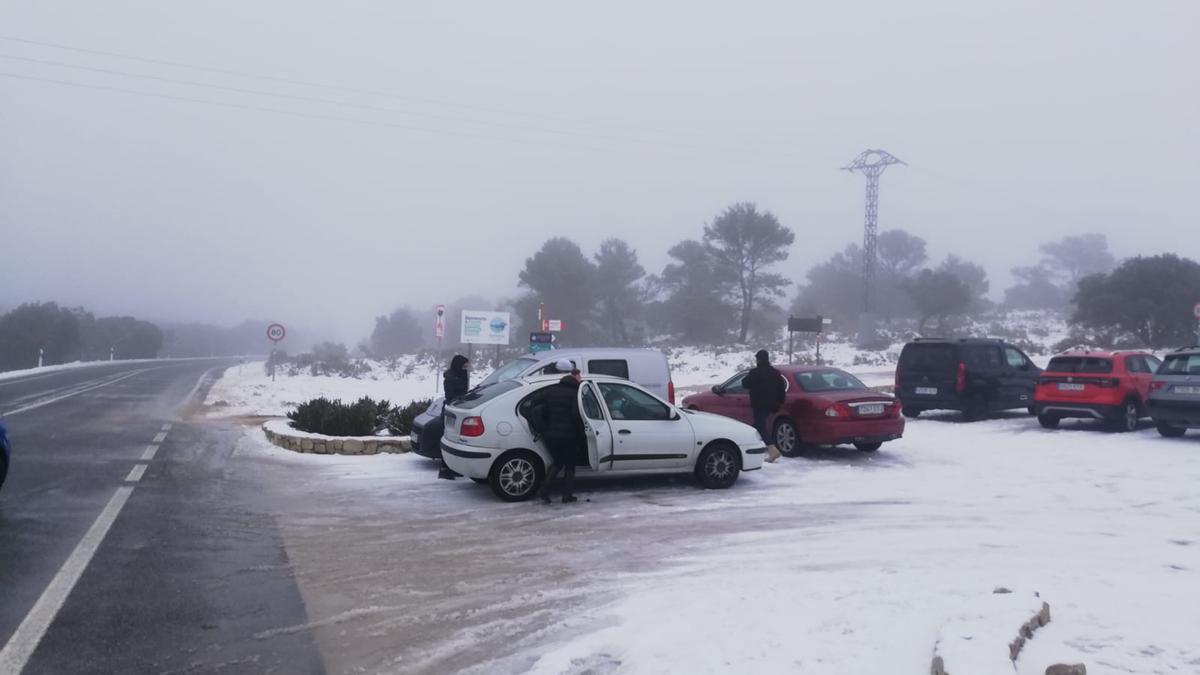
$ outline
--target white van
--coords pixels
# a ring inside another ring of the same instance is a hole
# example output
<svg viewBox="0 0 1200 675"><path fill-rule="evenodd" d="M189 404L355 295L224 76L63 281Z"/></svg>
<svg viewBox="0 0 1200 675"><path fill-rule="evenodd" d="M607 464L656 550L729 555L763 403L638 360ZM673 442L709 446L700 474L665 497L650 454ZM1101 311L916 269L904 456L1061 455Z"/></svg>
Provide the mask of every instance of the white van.
<svg viewBox="0 0 1200 675"><path fill-rule="evenodd" d="M555 372L554 364L561 359L568 359L585 375L606 375L628 380L645 388L670 403L675 404L675 390L666 356L662 352L651 349L623 348L575 348L546 351L521 357L500 367L477 385L482 386L519 377Z"/></svg>

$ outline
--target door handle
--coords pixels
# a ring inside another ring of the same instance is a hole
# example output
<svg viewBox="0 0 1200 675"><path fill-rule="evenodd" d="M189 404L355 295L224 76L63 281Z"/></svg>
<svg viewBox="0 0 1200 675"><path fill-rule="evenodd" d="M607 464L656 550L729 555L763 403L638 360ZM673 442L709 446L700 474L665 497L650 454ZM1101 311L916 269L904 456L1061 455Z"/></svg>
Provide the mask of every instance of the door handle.
<svg viewBox="0 0 1200 675"><path fill-rule="evenodd" d="M629 435L633 432L627 429L622 429L618 431L619 434L624 435Z"/></svg>

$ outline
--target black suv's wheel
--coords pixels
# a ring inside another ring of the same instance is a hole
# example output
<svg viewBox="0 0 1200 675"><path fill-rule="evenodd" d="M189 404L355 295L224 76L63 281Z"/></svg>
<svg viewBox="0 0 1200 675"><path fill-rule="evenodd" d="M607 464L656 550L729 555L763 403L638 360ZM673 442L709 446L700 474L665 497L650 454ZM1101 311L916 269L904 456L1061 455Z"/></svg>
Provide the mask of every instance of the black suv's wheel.
<svg viewBox="0 0 1200 675"><path fill-rule="evenodd" d="M741 468L741 461L740 452L735 445L727 443L714 443L705 448L701 453L697 461L695 469L696 477L705 488L712 489L725 489L731 487L736 481Z"/></svg>
<svg viewBox="0 0 1200 675"><path fill-rule="evenodd" d="M1131 432L1136 430L1140 419L1140 410L1136 401L1131 398L1122 404L1110 421L1110 426L1114 431L1124 433Z"/></svg>
<svg viewBox="0 0 1200 675"><path fill-rule="evenodd" d="M923 411L920 409L906 406L902 408L902 413L905 417L914 419L919 417Z"/></svg>
<svg viewBox="0 0 1200 675"><path fill-rule="evenodd" d="M854 445L859 451L866 452L875 452L882 446L882 442L865 442L861 443L854 443Z"/></svg>
<svg viewBox="0 0 1200 675"><path fill-rule="evenodd" d="M504 454L494 463L489 475L488 482L494 493L504 501L514 502L527 500L534 495L544 480L545 471L541 459L530 451L518 450Z"/></svg>
<svg viewBox="0 0 1200 675"><path fill-rule="evenodd" d="M1167 438L1178 438L1183 436L1187 431L1186 427L1178 427L1167 424L1163 422L1157 422L1156 427L1159 434Z"/></svg>
<svg viewBox="0 0 1200 675"><path fill-rule="evenodd" d="M1041 426L1047 429L1054 429L1058 428L1061 418L1056 415L1048 414L1042 414L1037 416L1037 420Z"/></svg>
<svg viewBox="0 0 1200 675"><path fill-rule="evenodd" d="M777 420L774 430L773 436L774 444L781 454L788 457L793 457L799 454L803 448L803 444L800 439L795 424L788 418Z"/></svg>

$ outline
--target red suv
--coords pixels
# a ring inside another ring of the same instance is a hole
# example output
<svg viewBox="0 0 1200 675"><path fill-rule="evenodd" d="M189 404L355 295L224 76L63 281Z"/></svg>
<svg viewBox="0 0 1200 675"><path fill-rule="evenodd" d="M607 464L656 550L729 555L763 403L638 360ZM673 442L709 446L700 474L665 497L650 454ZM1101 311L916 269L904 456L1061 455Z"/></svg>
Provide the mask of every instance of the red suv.
<svg viewBox="0 0 1200 675"><path fill-rule="evenodd" d="M784 407L768 421L773 438L763 440L775 444L782 454L792 456L809 446L851 444L860 450L869 452L878 450L884 442L900 438L905 427L898 402L891 396L873 391L851 374L835 368L807 366L786 365L777 367L785 381L787 391ZM714 386L711 392L692 395L683 399L683 408L713 413L733 418L749 424L753 421L748 391L741 384L748 371L742 371L721 385Z"/></svg>
<svg viewBox="0 0 1200 675"><path fill-rule="evenodd" d="M1160 363L1159 359L1149 353L1129 351L1094 351L1082 350L1065 352L1052 358L1040 377L1035 393L1035 407L1039 423L1046 428L1056 428L1062 418L1089 418L1103 421L1116 431L1134 431L1141 418L1147 415L1146 403L1149 397L1152 378Z"/></svg>

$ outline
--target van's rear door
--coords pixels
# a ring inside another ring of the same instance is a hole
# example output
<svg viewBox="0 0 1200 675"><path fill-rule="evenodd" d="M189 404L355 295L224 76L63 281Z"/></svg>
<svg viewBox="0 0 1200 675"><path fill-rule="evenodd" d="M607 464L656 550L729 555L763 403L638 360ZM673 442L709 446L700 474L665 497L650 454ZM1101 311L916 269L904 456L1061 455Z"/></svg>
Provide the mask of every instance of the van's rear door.
<svg viewBox="0 0 1200 675"><path fill-rule="evenodd" d="M899 359L896 396L904 400L906 404L919 404L921 400L942 400L955 397L956 393L955 388L957 376L958 360L954 346L948 343L930 342L914 342L905 346Z"/></svg>

